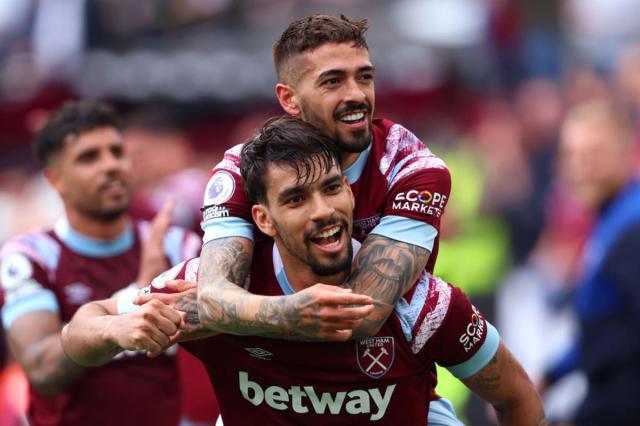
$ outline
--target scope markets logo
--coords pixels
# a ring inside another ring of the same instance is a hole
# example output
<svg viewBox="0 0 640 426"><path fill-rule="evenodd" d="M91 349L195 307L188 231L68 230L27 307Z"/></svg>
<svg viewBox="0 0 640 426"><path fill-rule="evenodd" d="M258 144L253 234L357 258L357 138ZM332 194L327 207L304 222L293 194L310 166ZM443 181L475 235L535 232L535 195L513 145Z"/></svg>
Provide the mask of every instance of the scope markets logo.
<svg viewBox="0 0 640 426"><path fill-rule="evenodd" d="M475 306L472 306L473 311L469 322L464 333L460 336L459 341L463 346L466 353L471 350L476 343L481 340L484 333L484 324L481 318L480 314L477 310Z"/></svg>
<svg viewBox="0 0 640 426"><path fill-rule="evenodd" d="M437 192L431 192L427 190L410 190L405 192L401 192L397 194L392 204L392 208L396 210L401 210L421 213L437 217L441 216L448 197Z"/></svg>

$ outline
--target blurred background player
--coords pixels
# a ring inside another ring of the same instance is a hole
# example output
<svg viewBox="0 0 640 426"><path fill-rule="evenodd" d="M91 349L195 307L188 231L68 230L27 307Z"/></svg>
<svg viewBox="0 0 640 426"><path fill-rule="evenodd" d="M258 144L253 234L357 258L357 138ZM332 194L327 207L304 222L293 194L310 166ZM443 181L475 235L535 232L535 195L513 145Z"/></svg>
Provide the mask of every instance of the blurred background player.
<svg viewBox="0 0 640 426"><path fill-rule="evenodd" d="M172 207L168 202L153 223L130 220L127 214L131 198L131 169L113 109L93 101L68 102L51 115L36 137L36 154L45 166L44 174L63 201L65 214L52 229L31 232L14 237L4 245L0 254L0 276L3 298L2 319L13 354L26 373L30 387L29 423L37 425L139 424L152 418L154 424L177 425L180 419L180 407L178 377L174 349L150 361L144 353L128 352L101 368L89 371L75 364L63 353L60 341L60 331L79 306L91 300L107 297L119 291L136 291L162 269L197 253L200 239L188 231L168 226ZM164 406L161 414L153 405L145 404L151 394Z"/></svg>
<svg viewBox="0 0 640 426"><path fill-rule="evenodd" d="M427 411L429 395L434 385L430 364L436 361L446 365L476 393L495 405L501 425L545 425L541 401L523 369L500 342L497 332L459 290L425 272L395 308L395 313L376 336L351 343L301 343L247 336L222 335L184 344L204 362L218 391L225 424L232 425L260 422L293 424L308 423L390 424L423 423L435 424L460 425L447 404L436 400ZM268 121L255 138L243 148L241 173L247 184L249 198L253 201L252 215L258 227L276 241L264 240L256 245L256 257L252 267L250 289L256 293L274 296L299 294L320 281L336 286L347 277L354 254L351 237L353 197L346 179L340 172L333 142L318 130L296 118L286 117ZM156 338L130 342L127 336L148 333L133 321L128 321L130 331L118 336L108 324L116 319L102 315L115 313L116 300L91 303L81 309L63 333L64 348L78 361L93 366L115 347L124 345L145 346L157 354ZM166 331L167 340L173 337L180 323L177 312L152 300L158 311L149 328ZM195 281L198 258L173 268L154 281L151 289L162 290L166 282L179 276ZM150 308L146 304L128 315ZM339 287L329 287L333 292L342 293ZM284 303L286 296L276 299Z"/></svg>
<svg viewBox="0 0 640 426"><path fill-rule="evenodd" d="M640 373L638 362L640 355L640 342L636 337L640 331L637 320L640 310L640 264L636 258L640 247L640 185L633 175L632 134L630 125L625 115L608 100L595 100L575 106L568 112L562 127L560 151L561 172L580 201L596 215L596 221L578 264L577 282L573 297L575 310L579 324L579 333L573 347L546 375L548 386L569 372L579 368L586 374L588 385L587 395L575 415L575 425L632 424L640 423L640 418L634 398L628 397L640 393Z"/></svg>

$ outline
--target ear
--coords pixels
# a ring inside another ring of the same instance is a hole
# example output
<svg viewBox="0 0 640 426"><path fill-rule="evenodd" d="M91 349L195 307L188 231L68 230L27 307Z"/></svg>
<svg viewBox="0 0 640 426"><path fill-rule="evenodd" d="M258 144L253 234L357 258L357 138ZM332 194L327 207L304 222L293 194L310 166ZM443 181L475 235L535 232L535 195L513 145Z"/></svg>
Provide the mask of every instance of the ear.
<svg viewBox="0 0 640 426"><path fill-rule="evenodd" d="M281 106L286 113L293 116L300 116L301 112L301 109L296 95L294 89L290 86L282 83L278 83L275 88L276 96Z"/></svg>
<svg viewBox="0 0 640 426"><path fill-rule="evenodd" d="M276 234L276 228L274 224L271 219L268 209L264 205L260 204L256 204L252 206L252 216L255 223L259 230L265 234L273 238Z"/></svg>
<svg viewBox="0 0 640 426"><path fill-rule="evenodd" d="M62 195L63 190L63 186L60 172L58 168L52 166L48 166L44 169L43 174L48 183L53 187L55 191Z"/></svg>
<svg viewBox="0 0 640 426"><path fill-rule="evenodd" d="M353 206L355 206L355 199L351 188L347 178L346 176L343 176L343 181L349 193L351 200Z"/></svg>

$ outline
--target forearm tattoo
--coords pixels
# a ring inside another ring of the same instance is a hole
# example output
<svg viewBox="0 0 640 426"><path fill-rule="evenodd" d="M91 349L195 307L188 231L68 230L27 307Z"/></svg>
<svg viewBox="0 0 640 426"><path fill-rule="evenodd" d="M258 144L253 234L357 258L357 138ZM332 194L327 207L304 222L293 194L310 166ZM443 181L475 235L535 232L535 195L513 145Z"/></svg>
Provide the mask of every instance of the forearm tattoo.
<svg viewBox="0 0 640 426"><path fill-rule="evenodd" d="M500 371L498 368L498 358L499 350L488 364L477 374L470 378L470 382L477 391L490 391L498 389L500 386L501 376Z"/></svg>
<svg viewBox="0 0 640 426"><path fill-rule="evenodd" d="M29 373L29 379L32 385L41 392L48 395L53 395L65 388L79 376L80 376L85 369L72 361L63 351L59 340L60 334L54 336L47 334L42 336L32 353L33 357L27 370Z"/></svg>
<svg viewBox="0 0 640 426"><path fill-rule="evenodd" d="M400 297L414 285L426 265L430 252L426 249L377 235L370 235L363 244L356 259L353 270L344 286L351 289L356 293L369 295L374 298L377 315L374 315L362 322L361 326L354 330L354 336L367 336L379 329L386 320Z"/></svg>

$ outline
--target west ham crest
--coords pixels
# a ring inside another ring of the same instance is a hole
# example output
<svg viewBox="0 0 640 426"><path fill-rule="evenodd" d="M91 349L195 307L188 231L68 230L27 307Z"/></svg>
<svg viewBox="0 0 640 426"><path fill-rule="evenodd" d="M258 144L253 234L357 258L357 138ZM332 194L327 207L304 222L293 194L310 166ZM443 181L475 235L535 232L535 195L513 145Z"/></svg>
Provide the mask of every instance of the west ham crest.
<svg viewBox="0 0 640 426"><path fill-rule="evenodd" d="M382 377L391 367L394 361L395 353L394 337L385 337L378 336L359 340L356 344L356 355L358 364L362 372L371 377L376 379Z"/></svg>

